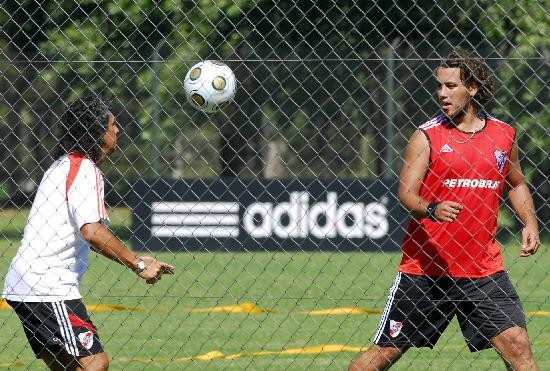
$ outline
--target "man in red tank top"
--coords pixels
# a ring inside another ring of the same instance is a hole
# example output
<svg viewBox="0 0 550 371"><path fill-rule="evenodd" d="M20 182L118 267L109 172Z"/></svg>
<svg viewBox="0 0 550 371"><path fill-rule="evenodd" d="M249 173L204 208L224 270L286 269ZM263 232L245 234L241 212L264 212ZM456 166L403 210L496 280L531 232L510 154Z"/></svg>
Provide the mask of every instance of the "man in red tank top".
<svg viewBox="0 0 550 371"><path fill-rule="evenodd" d="M499 201L506 185L512 206L523 223L521 257L534 255L540 244L537 220L532 198L520 167L514 128L486 114L483 108L492 98L493 85L491 74L483 62L461 49L457 49L436 69L437 95L442 113L422 125L412 136L407 147L400 179L399 199L412 216L403 244L403 257L389 295L373 345L351 363L349 370L377 370L389 368L410 347L433 347L449 323L456 315L466 342L471 352L494 347L509 368L516 370L538 370L528 338L522 304L504 269L500 248L495 239Z"/></svg>

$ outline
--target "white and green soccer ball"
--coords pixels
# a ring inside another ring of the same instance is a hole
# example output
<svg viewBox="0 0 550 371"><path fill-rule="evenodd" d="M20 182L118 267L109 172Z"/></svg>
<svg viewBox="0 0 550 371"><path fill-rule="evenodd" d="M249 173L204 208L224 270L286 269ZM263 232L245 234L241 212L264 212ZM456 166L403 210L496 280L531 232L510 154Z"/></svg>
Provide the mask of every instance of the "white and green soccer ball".
<svg viewBox="0 0 550 371"><path fill-rule="evenodd" d="M214 60L207 60L198 63L191 67L184 79L184 88L187 99L192 106L207 113L213 113L225 107L233 100L236 90L236 79L234 73L227 65L220 61Z"/></svg>

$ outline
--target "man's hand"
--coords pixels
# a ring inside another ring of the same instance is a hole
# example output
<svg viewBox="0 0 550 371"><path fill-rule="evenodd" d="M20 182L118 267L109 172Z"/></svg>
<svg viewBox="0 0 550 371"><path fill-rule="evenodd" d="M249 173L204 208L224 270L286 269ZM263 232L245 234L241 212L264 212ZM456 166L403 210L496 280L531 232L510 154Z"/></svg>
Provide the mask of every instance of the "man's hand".
<svg viewBox="0 0 550 371"><path fill-rule="evenodd" d="M522 231L522 241L520 257L527 257L532 255L536 253L540 245L540 239L538 229L530 226L525 226Z"/></svg>
<svg viewBox="0 0 550 371"><path fill-rule="evenodd" d="M451 201L443 201L438 204L434 214L436 219L441 222L453 222L459 215L464 206L459 203Z"/></svg>
<svg viewBox="0 0 550 371"><path fill-rule="evenodd" d="M147 256L139 257L144 261L145 265L145 269L137 275L142 278L149 284L153 284L160 280L163 274L173 274L175 267L171 265L164 262L159 261L153 257Z"/></svg>

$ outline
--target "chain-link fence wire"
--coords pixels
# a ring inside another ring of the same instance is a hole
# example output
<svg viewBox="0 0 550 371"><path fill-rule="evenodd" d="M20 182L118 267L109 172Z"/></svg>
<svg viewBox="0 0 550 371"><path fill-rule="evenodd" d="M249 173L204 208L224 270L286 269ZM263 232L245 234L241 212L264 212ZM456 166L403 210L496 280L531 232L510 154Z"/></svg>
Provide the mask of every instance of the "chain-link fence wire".
<svg viewBox="0 0 550 371"><path fill-rule="evenodd" d="M121 2L4 1L0 13L1 166L0 201L4 215L1 252L3 273L16 251L29 207L42 175L54 160L51 153L57 143L59 117L68 102L87 91L101 94L112 100L116 117L123 130L116 153L102 167L108 184L106 198L114 216L113 228L124 241L131 237L130 218L134 183L137 179L190 180L210 179L261 180L263 185L278 181L321 179L321 184L345 184L340 180L383 181L394 192L407 141L414 130L438 112L434 70L453 47L460 46L484 58L496 77L495 101L488 112L516 128L522 166L534 198L542 238L548 240L550 182L548 147L549 20L546 1L325 1L146 1L136 0ZM303 328L295 311L364 305L382 309L391 279L376 279L380 272L394 272L400 256L391 252L344 252L339 243L329 242L331 249L314 252L287 251L281 243L279 251L248 251L243 243L240 254L167 254L178 261L184 274L164 283L166 291L144 291L123 272L101 260L94 262L87 275L97 283L86 287L85 297L106 304L140 304L142 316L119 317L111 312L97 314L106 322L123 321L103 330L113 357L127 361L143 353L147 359L174 360L215 350L234 353L293 348L330 342L361 346L368 344L378 318L324 319ZM190 66L203 59L221 59L233 69L239 82L235 102L221 112L210 116L194 109L186 102L182 81ZM238 302L250 301L278 308L279 321L258 340L254 335L270 321L239 317L235 324L256 323L239 343L231 340L242 335L229 319L178 313L180 306L194 309ZM504 253L527 309L534 313L550 309L544 288L546 255L524 264L515 253ZM498 237L507 251L517 249L520 226L505 198L500 213ZM163 336L148 328L140 345L125 328L133 321L149 321L163 327L153 313L157 308L172 325ZM21 330L2 342L2 363L26 357ZM529 320L532 341L548 345L546 317L533 315ZM444 359L448 368L457 360L471 365L476 358L463 350ZM301 363L294 359L283 367L312 367L324 358L314 355ZM416 353L408 358L428 365L440 353ZM321 367L343 366L349 355L327 357ZM276 360L262 364L251 357L240 366L274 367ZM0 325L14 329L15 316L4 315ZM205 252L212 251L206 242L200 242ZM205 336L205 327L216 335ZM177 323L169 315L178 312ZM403 231L388 231L400 237ZM157 341L152 349L144 344ZM550 362L541 351L542 361Z"/></svg>

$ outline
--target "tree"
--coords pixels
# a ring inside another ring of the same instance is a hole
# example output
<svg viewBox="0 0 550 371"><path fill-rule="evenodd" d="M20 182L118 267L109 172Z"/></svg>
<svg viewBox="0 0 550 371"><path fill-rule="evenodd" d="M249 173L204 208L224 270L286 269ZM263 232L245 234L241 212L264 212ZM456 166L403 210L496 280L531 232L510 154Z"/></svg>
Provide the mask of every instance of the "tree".
<svg viewBox="0 0 550 371"><path fill-rule="evenodd" d="M538 216L546 225L550 220L550 207L547 201L550 197L550 158L549 154L550 138L547 134L549 129L550 113L548 106L550 96L548 86L550 79L549 65L550 41L547 36L550 31L550 20L547 15L547 10L539 3L526 0L505 0L497 3L487 2L488 21L481 24L492 44L499 59L497 74L500 84L497 96L497 107L495 112L506 118L517 130L517 137L520 149L522 149L522 165L531 184L538 211Z"/></svg>
<svg viewBox="0 0 550 371"><path fill-rule="evenodd" d="M24 155L4 144L2 170L14 182L8 187L13 191L21 181L45 166L46 153L56 142L50 133L65 102L90 89L114 98L125 133L114 166L106 169L122 197L129 188L128 179L146 176L192 176L263 176L269 160L280 158L277 176L306 177L371 177L396 173L400 164L385 164L388 152L398 155L411 131L438 111L429 82L435 66L452 46L459 45L478 52L489 60L502 84L497 93L494 114L509 118L519 126L519 141L529 160L523 166L542 194L548 170L547 140L548 62L548 20L544 9L528 0L482 1L406 1L382 2L370 0L326 2L296 1L170 1L128 0L116 2L6 1L0 13L0 44L5 62L2 93L9 109L3 108L4 126L0 127L12 143L23 128L33 134L26 144L33 159L20 171ZM221 114L207 116L186 105L181 80L189 67L200 59L225 59L235 71L239 82L237 102ZM153 166L156 148L162 156L158 170ZM396 113L386 112L389 101L394 103ZM388 93L389 81L395 82L395 91ZM395 67L387 61L393 50ZM390 143L387 137L391 131L397 133ZM482 23L478 14L485 14Z"/></svg>

